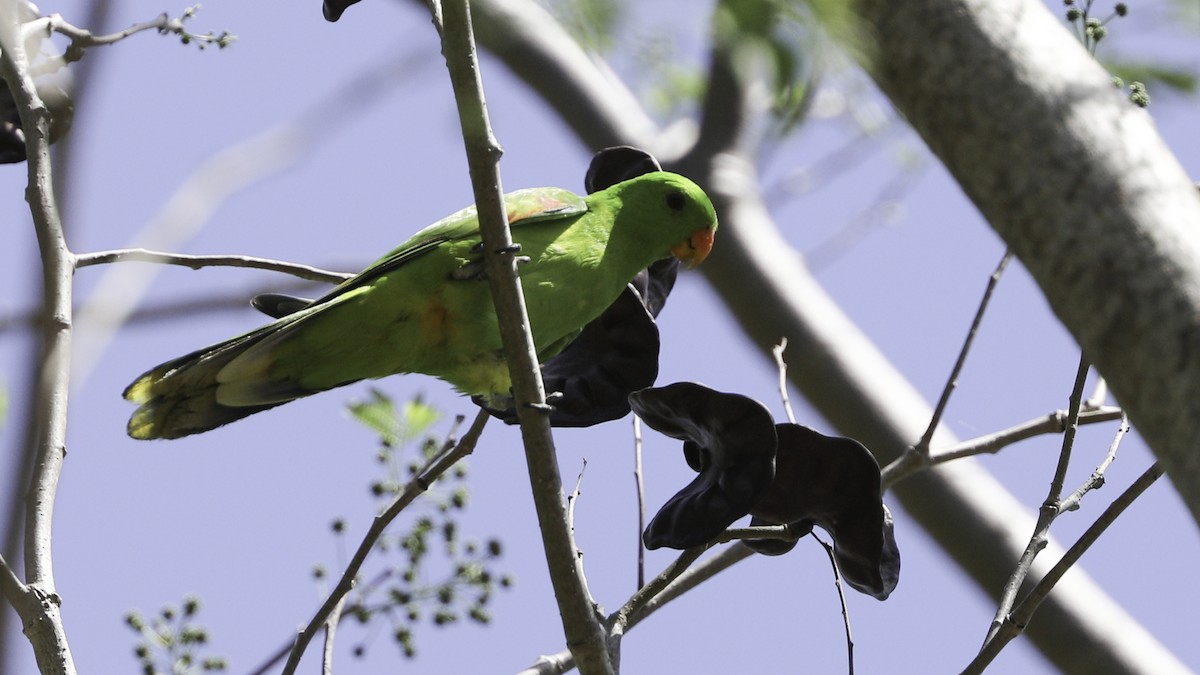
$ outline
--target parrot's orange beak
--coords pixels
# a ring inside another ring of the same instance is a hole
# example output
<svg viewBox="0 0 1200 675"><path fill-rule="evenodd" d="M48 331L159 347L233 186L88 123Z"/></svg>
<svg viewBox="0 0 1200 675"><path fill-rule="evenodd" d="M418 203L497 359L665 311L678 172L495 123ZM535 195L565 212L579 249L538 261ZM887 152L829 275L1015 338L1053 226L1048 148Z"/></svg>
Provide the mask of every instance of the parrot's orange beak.
<svg viewBox="0 0 1200 675"><path fill-rule="evenodd" d="M689 238L671 248L672 255L680 260L687 263L689 268L700 264L710 253L713 245L716 225L695 230Z"/></svg>

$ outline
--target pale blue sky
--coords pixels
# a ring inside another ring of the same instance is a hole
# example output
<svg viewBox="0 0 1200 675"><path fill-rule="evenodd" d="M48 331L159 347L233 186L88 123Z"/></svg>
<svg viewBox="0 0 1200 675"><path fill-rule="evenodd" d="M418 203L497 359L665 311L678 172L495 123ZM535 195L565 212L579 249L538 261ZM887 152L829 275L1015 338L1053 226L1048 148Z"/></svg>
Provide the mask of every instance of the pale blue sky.
<svg viewBox="0 0 1200 675"><path fill-rule="evenodd" d="M253 254L352 271L472 198L456 118L435 33L416 3L364 2L335 24L324 22L317 2L209 0L193 22L196 30L228 29L240 38L228 51L198 51L148 33L88 56L100 60L90 102L77 119L78 163L66 212L73 250L124 248L204 160L296 116L375 63L402 58L409 67L369 109L323 117L318 142L298 162L231 195L181 252ZM316 562L335 569L342 557L327 528L336 515L348 520L351 541L363 534L374 511L366 487L377 476L372 435L349 421L340 406L367 391L359 385L298 402L207 434L173 442L139 443L126 438L123 386L151 365L256 326L263 320L248 308L123 329L77 389L71 404L70 444L55 517L56 574L72 648L81 672L136 672L132 635L121 619L130 608L150 612L191 592L201 596L214 652L230 658L232 674L250 670L308 620L321 598L309 572ZM928 166L892 223L871 228L846 254L820 269L818 279L925 396L936 398L1002 245L910 131L885 136L879 152L819 190L782 203L774 215L799 249L810 250L861 211L897 170L896 154L916 153ZM751 559L637 627L624 641L624 672L844 672L843 627L824 552L808 541L784 557ZM360 664L345 652L365 634L349 624L339 635L341 672L489 673L514 671L564 646L548 583L517 434L494 423L470 460L472 504L461 522L464 534L504 539L507 553L496 568L515 574L517 586L494 597L492 627L419 628L417 661L402 665L384 626ZM859 672L955 672L971 660L995 607L939 553L902 510L894 509L903 569L898 589L885 604L854 593L850 599ZM1015 265L1005 277L945 421L963 438L993 431L1064 406L1079 356L1024 271ZM1200 536L1165 480L1135 505L1084 559L1084 568L1186 663L1200 666L1194 616ZM557 434L562 474L571 482L587 460L576 528L593 592L606 609L616 609L634 589L636 531L630 422ZM664 351L659 383L690 379L760 398L782 418L773 367L745 341L699 273L684 273L661 319ZM485 57L483 72L493 124L506 153L501 165L505 189L551 184L580 191L590 153L498 63ZM24 310L37 296L33 236L22 197L24 166L0 167L0 208L8 244L0 249L0 313ZM1132 17L1112 27L1112 52L1140 60L1162 58L1200 69L1200 41L1163 20L1163 3L1131 3ZM146 302L253 291L290 281L263 271L162 268ZM1030 441L983 460L1031 510L1044 498L1057 454L1057 439ZM1152 88L1151 113L1185 168L1200 177L1200 103ZM846 142L853 131L837 120L816 122L776 150L763 171L769 183ZM19 390L28 354L25 338L0 334L0 375L13 401L0 437L10 471L26 405ZM1109 474L1109 486L1054 530L1072 538L1151 461L1139 439L1129 439ZM674 441L647 434L647 504L654 509L691 477ZM397 376L374 384L400 400L420 393L451 416L476 409L435 379ZM705 9L672 2L670 29L686 56L703 36ZM1017 640L992 667L997 674L1051 672L1024 640ZM1081 481L1104 454L1112 428L1083 431L1072 478ZM115 28L181 8L116 2ZM18 635L4 672L33 672L32 655ZM77 275L82 303L107 269L90 268ZM82 21L81 1L41 5ZM672 559L669 551L647 556L651 575ZM75 342L82 353L97 333L81 325ZM831 431L800 403L801 421ZM318 668L313 650L303 672Z"/></svg>

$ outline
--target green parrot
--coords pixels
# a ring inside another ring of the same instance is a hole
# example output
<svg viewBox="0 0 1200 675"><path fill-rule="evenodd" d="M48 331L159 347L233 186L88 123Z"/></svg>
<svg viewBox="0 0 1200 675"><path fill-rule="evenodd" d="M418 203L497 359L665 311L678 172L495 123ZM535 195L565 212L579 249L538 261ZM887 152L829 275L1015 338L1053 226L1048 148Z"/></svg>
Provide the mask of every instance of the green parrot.
<svg viewBox="0 0 1200 675"><path fill-rule="evenodd" d="M357 381L400 373L423 373L443 379L465 394L495 398L508 395L511 385L489 287L482 272L481 239L474 205L432 224L359 273L308 305L258 329L167 362L144 373L125 389L124 398L139 405L128 422L127 433L135 439L176 438L203 432L296 399ZM700 187L681 175L658 171L634 178L582 197L560 188L532 188L504 196L512 234L522 256L519 271L536 348L542 361L558 353L589 323L613 303L640 270L671 255L695 265L710 252L717 223L714 207Z"/></svg>

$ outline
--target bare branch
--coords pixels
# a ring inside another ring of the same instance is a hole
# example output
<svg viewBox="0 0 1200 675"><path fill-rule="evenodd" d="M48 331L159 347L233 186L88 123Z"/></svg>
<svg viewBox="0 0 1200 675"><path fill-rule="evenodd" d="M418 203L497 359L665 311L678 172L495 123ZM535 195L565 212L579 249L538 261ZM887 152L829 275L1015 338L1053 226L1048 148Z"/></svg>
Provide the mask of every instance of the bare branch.
<svg viewBox="0 0 1200 675"><path fill-rule="evenodd" d="M984 642L985 645L992 640L1015 603L1020 589L1031 570L1035 559L1048 544L1050 527L1061 512L1059 504L1063 483L1072 451L1083 394L1083 389L1089 367L1086 359L1081 356L1073 388L1070 395L1067 422L1059 457L1047 497L1039 510L1036 525L1016 565L1003 588L996 613Z"/></svg>
<svg viewBox="0 0 1200 675"><path fill-rule="evenodd" d="M338 601L329 616L325 621L325 637L322 658L322 671L323 675L332 675L333 671L333 650L335 642L336 631L342 616L342 611L348 597L348 595L343 595Z"/></svg>
<svg viewBox="0 0 1200 675"><path fill-rule="evenodd" d="M1005 616L1000 627L963 672L964 675L981 673L1010 641L1025 630L1033 614L1063 576L1081 557L1126 508L1152 485L1165 472L1157 461L1149 468L1115 500L1069 549L1011 613Z"/></svg>
<svg viewBox="0 0 1200 675"><path fill-rule="evenodd" d="M111 45L142 32L155 31L161 34L178 35L185 44L195 43L202 49L207 43L223 48L229 45L237 38L223 30L219 35L212 32L201 34L189 32L184 22L193 17L199 5L187 9L179 18L173 18L164 13L152 20L135 24L123 30L108 34L98 35L70 23L57 13L31 21L23 26L23 36L28 37L43 32L47 37L53 32L69 38L70 43L62 58L64 64L80 60L87 48Z"/></svg>
<svg viewBox="0 0 1200 675"><path fill-rule="evenodd" d="M636 413L632 414L634 439L634 474L638 514L637 525L637 589L645 585L645 547L642 537L642 533L645 529L646 512L644 482L643 461L643 443L641 418Z"/></svg>
<svg viewBox="0 0 1200 675"><path fill-rule="evenodd" d="M1074 440L1078 430L1080 412L1083 401L1083 391L1090 366L1085 356L1081 355L1075 382L1069 400L1067 423L1064 433L1059 459L1049 492L1043 508L1047 505L1057 505L1060 499L1074 444Z"/></svg>
<svg viewBox="0 0 1200 675"><path fill-rule="evenodd" d="M67 245L55 198L49 150L50 121L47 107L38 94L30 72L30 64L19 29L15 2L0 10L0 73L12 94L25 132L28 179L26 194L38 240L42 264L46 319L42 328L43 347L35 397L37 438L30 485L27 492L24 549L27 598L35 600L16 603L42 675L71 675L76 671L59 609L61 601L55 589L52 554L52 522L58 483L66 453L66 423L69 392L72 326L72 283L73 259ZM14 590L7 582L5 590Z"/></svg>
<svg viewBox="0 0 1200 675"><path fill-rule="evenodd" d="M681 554L671 566L671 571L679 571L673 580L658 592L653 594L643 594L637 603L627 602L626 617L623 622L623 632L627 632L662 607L732 566L754 555L753 551L746 547L736 544L724 548L716 554L689 568L682 564L692 549ZM576 667L570 651L565 650L556 654L541 657L528 669L521 671L518 675L558 675ZM609 623L615 625L618 613L609 616Z"/></svg>
<svg viewBox="0 0 1200 675"><path fill-rule="evenodd" d="M848 675L854 675L854 644L850 617L841 576L836 560L833 547L814 533L813 537L823 548L831 565L836 589L839 599L845 632L847 648L848 668Z"/></svg>
<svg viewBox="0 0 1200 675"><path fill-rule="evenodd" d="M334 272L306 265L253 256L235 255L192 255L152 251L140 248L134 248L79 254L75 256L77 268L103 264L133 261L182 266L197 270L209 267L233 267L257 269L286 273L304 280L336 284L351 278L353 274Z"/></svg>
<svg viewBox="0 0 1200 675"><path fill-rule="evenodd" d="M785 336L772 350L773 355L777 366L779 381L778 385L780 397L787 417L790 423L795 424L797 423L791 404L788 391L787 374L787 365L783 355L787 346L787 340Z"/></svg>
<svg viewBox="0 0 1200 675"><path fill-rule="evenodd" d="M950 397L957 385L959 376L964 365L994 291L1007 265L1013 256L1006 250L995 270L990 277L974 317L947 382L936 405L928 427L915 447L914 451L927 457L932 438L941 420Z"/></svg>
<svg viewBox="0 0 1200 675"><path fill-rule="evenodd" d="M569 530L573 533L575 520L575 509L580 496L582 483L588 462L584 459L574 487L570 495L567 496L567 522Z"/></svg>
<svg viewBox="0 0 1200 675"><path fill-rule="evenodd" d="M353 588L359 571L377 542L391 522L410 504L459 461L473 451L490 415L481 409L471 426L458 442L427 461L396 497L386 510L375 518L338 582L325 602L306 626L297 636L293 644L283 671L284 675L294 674L308 645L345 597ZM446 445L453 443L451 438Z"/></svg>
<svg viewBox="0 0 1200 675"><path fill-rule="evenodd" d="M441 29L443 49L459 113L485 253L484 262L498 320L505 359L509 369L524 445L527 465L549 571L567 642L583 674L616 672L589 590L564 508L562 481L557 461L545 393L516 266L515 249L508 226L497 164L501 151L490 127L479 71L468 0L448 0L442 4L444 23Z"/></svg>
<svg viewBox="0 0 1200 675"><path fill-rule="evenodd" d="M29 596L29 590L1 554L0 556L0 596L4 597L10 604L16 607L21 603L26 602Z"/></svg>
<svg viewBox="0 0 1200 675"><path fill-rule="evenodd" d="M993 454L1010 445L1039 435L1061 433L1067 428L1069 411L1062 409L1003 430L958 443L932 452L927 463L912 461L909 455L903 455L890 463L882 470L883 484L886 489L915 473L927 467L982 454ZM1083 425L1119 420L1123 415L1121 407L1106 406L1091 410L1081 410L1076 424Z"/></svg>
<svg viewBox="0 0 1200 675"><path fill-rule="evenodd" d="M1119 427L1102 462L1082 485L1069 495L1061 500L1058 508L1062 512L1077 510L1082 497L1087 493L1101 487L1105 484L1105 472L1115 459L1118 448L1123 438L1131 428L1127 418L1123 416Z"/></svg>

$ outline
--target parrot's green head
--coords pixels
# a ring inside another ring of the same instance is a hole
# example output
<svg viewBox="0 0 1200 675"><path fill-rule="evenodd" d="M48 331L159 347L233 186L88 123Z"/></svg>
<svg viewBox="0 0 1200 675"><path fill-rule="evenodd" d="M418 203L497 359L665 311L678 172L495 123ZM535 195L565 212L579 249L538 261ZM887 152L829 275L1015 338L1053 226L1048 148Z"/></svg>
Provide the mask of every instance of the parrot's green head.
<svg viewBox="0 0 1200 675"><path fill-rule="evenodd" d="M653 261L672 255L692 266L701 263L711 250L717 225L717 216L709 198L697 184L682 175L660 171L645 174L617 184L592 196L603 195L619 203L612 236L633 241Z"/></svg>

